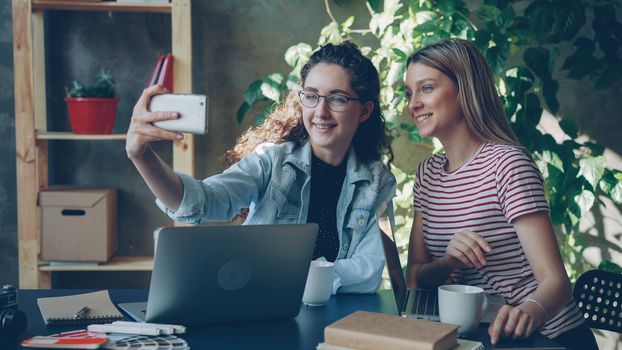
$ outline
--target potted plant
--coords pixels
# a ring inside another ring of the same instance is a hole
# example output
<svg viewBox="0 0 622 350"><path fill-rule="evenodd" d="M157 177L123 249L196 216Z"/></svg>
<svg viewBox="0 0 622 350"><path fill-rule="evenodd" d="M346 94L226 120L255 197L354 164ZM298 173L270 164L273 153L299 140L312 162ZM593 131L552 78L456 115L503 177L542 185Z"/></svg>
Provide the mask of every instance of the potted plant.
<svg viewBox="0 0 622 350"><path fill-rule="evenodd" d="M72 88L67 91L66 101L71 127L74 133L79 134L111 134L114 125L116 113L116 108L119 100L116 96L115 85L115 81L109 70L101 69L96 76L97 79L95 84L90 86L85 86L79 81L74 81Z"/></svg>

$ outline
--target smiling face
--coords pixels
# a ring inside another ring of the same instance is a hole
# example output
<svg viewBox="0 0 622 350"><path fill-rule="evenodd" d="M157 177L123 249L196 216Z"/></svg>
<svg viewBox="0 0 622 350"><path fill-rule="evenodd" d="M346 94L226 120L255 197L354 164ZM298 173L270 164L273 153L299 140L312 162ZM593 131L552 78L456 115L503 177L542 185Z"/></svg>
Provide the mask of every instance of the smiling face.
<svg viewBox="0 0 622 350"><path fill-rule="evenodd" d="M460 130L465 130L465 122L461 111L456 84L442 72L418 62L409 65L406 76L405 84L406 96L408 100L407 112L419 130L420 135L426 137L438 137L442 142L444 138L452 137Z"/></svg>
<svg viewBox="0 0 622 350"><path fill-rule="evenodd" d="M320 98L317 106L310 108L301 104L304 125L309 137L314 154L319 158L331 164L339 164L344 157L351 144L360 122L364 121L369 117L373 107L373 102L361 103L360 101L350 100L343 111L339 112L332 111L329 107L326 98ZM309 72L304 83L303 91L313 92L323 96L332 95L339 95L350 98L358 99L359 97L351 88L349 75L346 70L339 65L333 64L317 63Z"/></svg>

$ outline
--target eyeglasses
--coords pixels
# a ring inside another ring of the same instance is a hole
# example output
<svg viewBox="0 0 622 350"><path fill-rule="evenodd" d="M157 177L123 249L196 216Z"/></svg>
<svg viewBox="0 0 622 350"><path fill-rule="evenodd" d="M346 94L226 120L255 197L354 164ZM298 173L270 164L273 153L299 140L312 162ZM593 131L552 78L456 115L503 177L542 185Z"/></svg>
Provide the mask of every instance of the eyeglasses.
<svg viewBox="0 0 622 350"><path fill-rule="evenodd" d="M298 95L302 104L308 108L315 108L319 104L320 98L324 98L330 110L336 112L342 112L346 110L347 106L350 101L361 101L358 99L349 97L339 94L321 95L314 92L301 90L302 91L298 91Z"/></svg>

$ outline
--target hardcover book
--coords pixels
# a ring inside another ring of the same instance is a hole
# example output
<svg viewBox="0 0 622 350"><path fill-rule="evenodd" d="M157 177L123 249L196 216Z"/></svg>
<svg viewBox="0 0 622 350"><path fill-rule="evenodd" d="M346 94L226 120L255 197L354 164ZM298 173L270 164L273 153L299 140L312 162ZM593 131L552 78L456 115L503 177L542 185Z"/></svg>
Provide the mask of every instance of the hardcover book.
<svg viewBox="0 0 622 350"><path fill-rule="evenodd" d="M170 93L173 93L173 61L174 57L171 53L167 53L159 56L152 70L149 78L147 82L147 87L159 84L166 88Z"/></svg>
<svg viewBox="0 0 622 350"><path fill-rule="evenodd" d="M406 318L397 316L362 311L358 311L325 327L324 334L324 342L331 345L363 350L381 349L386 350L408 350L412 349L431 350L447 350L455 348L458 344L457 331L459 326L430 321Z"/></svg>

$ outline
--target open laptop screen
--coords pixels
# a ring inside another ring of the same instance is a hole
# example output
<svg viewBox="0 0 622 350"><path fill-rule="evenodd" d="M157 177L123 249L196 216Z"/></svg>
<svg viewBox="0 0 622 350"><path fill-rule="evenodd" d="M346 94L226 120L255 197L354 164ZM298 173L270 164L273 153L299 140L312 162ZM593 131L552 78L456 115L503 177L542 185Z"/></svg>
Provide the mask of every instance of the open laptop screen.
<svg viewBox="0 0 622 350"><path fill-rule="evenodd" d="M407 288L400 261L393 230L393 222L392 218L389 214L392 210L392 204L390 201L388 206L383 203L378 210L376 214L379 227L382 239L383 247L385 254L386 264L394 295L398 312L402 312L405 304L405 300L407 296Z"/></svg>

